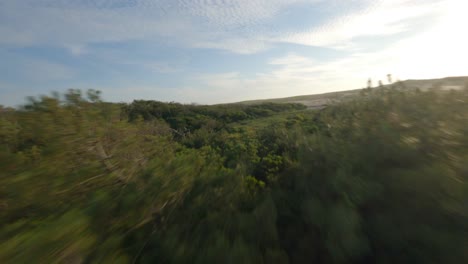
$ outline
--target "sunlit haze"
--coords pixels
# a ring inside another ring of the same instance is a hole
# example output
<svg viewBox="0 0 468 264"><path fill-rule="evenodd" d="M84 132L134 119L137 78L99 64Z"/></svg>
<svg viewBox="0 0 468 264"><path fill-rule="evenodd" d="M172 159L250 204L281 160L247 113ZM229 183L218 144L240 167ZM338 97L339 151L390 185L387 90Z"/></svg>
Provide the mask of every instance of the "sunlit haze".
<svg viewBox="0 0 468 264"><path fill-rule="evenodd" d="M468 75L468 37L466 33L468 0L253 0L60 0L0 0L0 104L12 106L21 104L27 95L48 94L52 91L63 91L69 88L102 90L105 100L130 102L134 99L205 103L209 104L330 92L364 87L370 77L375 85L379 80L386 81L386 75L391 74L398 80Z"/></svg>

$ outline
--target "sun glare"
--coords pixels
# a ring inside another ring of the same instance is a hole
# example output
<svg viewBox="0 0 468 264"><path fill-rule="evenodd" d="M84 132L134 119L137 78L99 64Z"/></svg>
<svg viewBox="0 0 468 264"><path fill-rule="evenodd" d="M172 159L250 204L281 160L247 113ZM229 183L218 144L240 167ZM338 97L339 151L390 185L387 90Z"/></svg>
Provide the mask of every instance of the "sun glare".
<svg viewBox="0 0 468 264"><path fill-rule="evenodd" d="M468 36L463 33L463 25L468 25L468 18L465 13L468 8L468 2L455 0L445 2L441 7L439 19L434 27L430 30L401 43L398 47L400 51L400 59L398 63L401 74L408 78L429 78L461 75L465 75L468 68L468 54L465 49L468 45Z"/></svg>

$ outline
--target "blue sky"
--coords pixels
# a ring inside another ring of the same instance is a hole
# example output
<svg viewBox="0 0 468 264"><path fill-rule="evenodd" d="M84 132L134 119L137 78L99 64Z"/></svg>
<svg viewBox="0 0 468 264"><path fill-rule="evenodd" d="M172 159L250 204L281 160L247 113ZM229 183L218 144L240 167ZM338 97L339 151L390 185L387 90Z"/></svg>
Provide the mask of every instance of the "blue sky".
<svg viewBox="0 0 468 264"><path fill-rule="evenodd" d="M0 104L12 106L23 103L25 96L47 94L72 88L101 90L105 100L130 102L134 99L148 99L189 103L221 103L263 98L272 98L359 88L365 86L369 77L376 83L390 72L395 79L434 78L468 74L468 36L465 32L468 4L466 0L75 0L0 0Z"/></svg>

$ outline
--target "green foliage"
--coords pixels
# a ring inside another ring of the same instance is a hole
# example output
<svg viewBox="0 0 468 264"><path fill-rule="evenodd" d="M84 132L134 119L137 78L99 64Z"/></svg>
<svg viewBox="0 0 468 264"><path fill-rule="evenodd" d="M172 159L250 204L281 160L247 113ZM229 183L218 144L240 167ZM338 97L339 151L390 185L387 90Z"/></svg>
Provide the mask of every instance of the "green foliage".
<svg viewBox="0 0 468 264"><path fill-rule="evenodd" d="M151 101L136 101L127 105L102 102L99 91L89 90L84 94L78 90L69 90L63 97L58 94L30 99L29 103L17 110L0 110L0 263L463 263L468 262L468 186L468 125L468 90L446 92L407 90L396 86L374 90L364 89L360 97L316 111L306 110L301 105L283 104L195 106Z"/></svg>
<svg viewBox="0 0 468 264"><path fill-rule="evenodd" d="M185 132L188 131L192 132L203 127L207 124L209 128L217 130L224 127L226 124L251 119L270 116L281 112L305 109L305 106L298 104L282 104L266 103L258 105L252 105L248 106L239 104L206 106L190 105L186 105L175 103L166 103L155 101L149 101L137 100L130 104L123 107L123 112L127 114L130 121L137 119L140 115L144 120L157 119L161 119L165 121L174 129Z"/></svg>
<svg viewBox="0 0 468 264"><path fill-rule="evenodd" d="M81 262L90 252L95 239L89 231L89 224L86 217L75 211L69 211L63 215L56 217L51 216L36 223L20 221L4 227L2 233L13 233L17 234L12 238L1 244L0 260L4 263L29 263L33 260L37 263L56 263Z"/></svg>

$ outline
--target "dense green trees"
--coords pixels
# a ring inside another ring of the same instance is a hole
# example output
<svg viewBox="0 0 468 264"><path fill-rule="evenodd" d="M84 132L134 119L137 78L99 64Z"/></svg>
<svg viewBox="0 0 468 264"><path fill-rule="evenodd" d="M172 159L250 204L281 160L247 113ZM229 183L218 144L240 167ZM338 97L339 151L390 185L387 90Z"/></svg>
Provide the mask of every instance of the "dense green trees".
<svg viewBox="0 0 468 264"><path fill-rule="evenodd" d="M24 107L15 111L0 109L0 263L346 263L468 263L468 161L468 91L436 92L411 91L400 88L383 88L374 90L364 90L361 97L316 111L306 111L302 105L288 104L196 106L138 100L126 106L102 102L97 91L88 91L85 97L79 90L71 90L62 97L57 94L31 99Z"/></svg>

